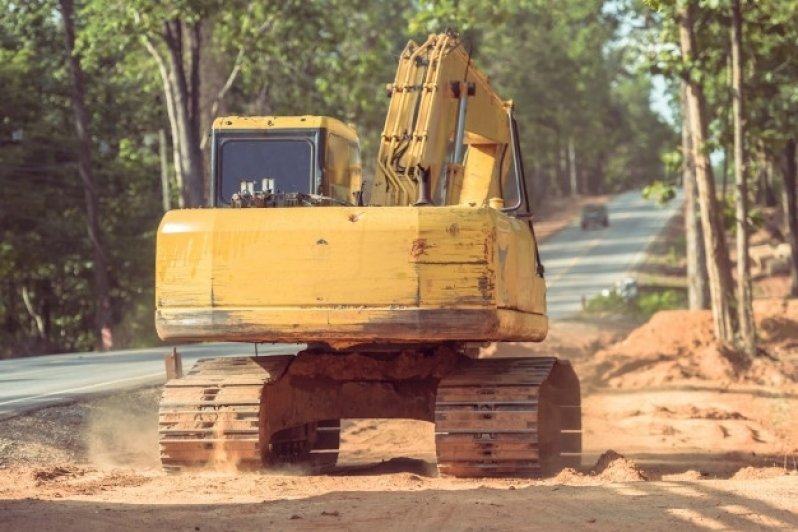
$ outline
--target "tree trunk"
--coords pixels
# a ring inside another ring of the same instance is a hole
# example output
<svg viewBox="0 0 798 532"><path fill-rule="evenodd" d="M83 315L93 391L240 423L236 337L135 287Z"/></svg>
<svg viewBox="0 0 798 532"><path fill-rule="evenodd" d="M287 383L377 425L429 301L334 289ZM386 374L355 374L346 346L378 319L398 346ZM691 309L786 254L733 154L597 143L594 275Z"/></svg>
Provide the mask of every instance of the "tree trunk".
<svg viewBox="0 0 798 532"><path fill-rule="evenodd" d="M797 187L796 178L796 142L794 138L790 138L787 142L784 149L784 164L783 169L784 187L785 223L788 242L790 243L791 251L790 269L791 273L791 280L790 297L798 297L798 207L796 204Z"/></svg>
<svg viewBox="0 0 798 532"><path fill-rule="evenodd" d="M698 198L696 184L695 169L692 154L692 139L690 129L690 118L687 103L687 85L682 81L681 92L682 120L683 182L685 205L685 216L688 290L688 305L690 310L710 309L705 249L702 237L701 221L698 215Z"/></svg>
<svg viewBox="0 0 798 532"><path fill-rule="evenodd" d="M756 355L756 335L752 304L752 296L751 277L748 257L749 239L748 216L748 182L744 143L745 139L744 94L742 75L743 62L742 51L742 16L740 0L732 0L731 48L734 146L734 158L736 189L736 230L737 272L737 298L741 347L750 356Z"/></svg>
<svg viewBox="0 0 798 532"><path fill-rule="evenodd" d="M695 166L704 243L707 256L707 265L714 330L717 340L727 343L733 343L737 325L734 310L731 305L732 283L730 261L716 196L715 186L708 154L706 150L706 135L707 127L704 111L704 99L701 84L687 74L687 99L689 111L693 158ZM683 62L687 68L692 63L695 49L693 31L693 3L689 2L679 7L680 41Z"/></svg>
<svg viewBox="0 0 798 532"><path fill-rule="evenodd" d="M71 96L78 146L78 171L83 184L87 221L87 230L93 257L94 290L95 296L95 324L96 344L98 349L110 349L113 344L111 310L107 262L103 239L99 224L98 199L92 168L91 153L91 139L89 133L89 122L85 104L85 94L83 74L79 58L74 54L75 37L73 0L59 0L64 27L65 48L71 87Z"/></svg>
<svg viewBox="0 0 798 532"><path fill-rule="evenodd" d="M567 149L568 151L568 164L570 188L570 194L573 198L579 195L576 162L575 149L573 137L569 137Z"/></svg>
<svg viewBox="0 0 798 532"><path fill-rule="evenodd" d="M173 165L175 172L175 179L178 191L177 199L178 207L182 209L185 205L183 192L184 190L184 180L181 162L179 136L178 136L176 112L173 93L169 80L170 74L167 66L162 56L148 35L144 34L142 38L143 43L157 64L162 81L162 85L172 141L172 153Z"/></svg>
<svg viewBox="0 0 798 532"><path fill-rule="evenodd" d="M46 341L47 337L45 330L44 320L41 314L36 309L31 297L30 292L27 286L23 283L21 292L23 303L34 325L32 332L42 341Z"/></svg>
<svg viewBox="0 0 798 532"><path fill-rule="evenodd" d="M199 22L192 24L188 36L190 53L189 72L187 76L183 50L183 21L173 20L164 23L163 37L169 52L168 84L173 97L175 114L174 119L177 138L172 141L179 143L180 166L184 181L183 186L184 203L188 207L198 207L203 204L204 192L204 180L201 154L199 146L198 105L200 91L199 80Z"/></svg>
<svg viewBox="0 0 798 532"><path fill-rule="evenodd" d="M167 136L165 131L162 127L158 132L158 136L159 154L161 174L162 199L163 211L165 212L169 211L171 207L170 194L169 173L169 169L167 151Z"/></svg>
<svg viewBox="0 0 798 532"><path fill-rule="evenodd" d="M772 159L767 152L765 147L764 142L760 141L757 146L757 191L755 200L757 204L766 207L774 207L778 204L773 188L773 182L774 176Z"/></svg>

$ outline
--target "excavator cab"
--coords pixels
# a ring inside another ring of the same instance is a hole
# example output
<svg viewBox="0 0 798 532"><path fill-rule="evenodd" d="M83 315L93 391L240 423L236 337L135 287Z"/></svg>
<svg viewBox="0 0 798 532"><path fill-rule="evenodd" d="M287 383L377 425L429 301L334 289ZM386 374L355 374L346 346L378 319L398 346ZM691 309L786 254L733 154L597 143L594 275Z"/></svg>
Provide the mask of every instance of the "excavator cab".
<svg viewBox="0 0 798 532"><path fill-rule="evenodd" d="M281 207L311 205L355 205L360 203L362 183L359 141L354 129L331 117L303 116L299 117L223 117L216 120L211 131L212 145L211 163L212 173L210 201L212 207Z"/></svg>

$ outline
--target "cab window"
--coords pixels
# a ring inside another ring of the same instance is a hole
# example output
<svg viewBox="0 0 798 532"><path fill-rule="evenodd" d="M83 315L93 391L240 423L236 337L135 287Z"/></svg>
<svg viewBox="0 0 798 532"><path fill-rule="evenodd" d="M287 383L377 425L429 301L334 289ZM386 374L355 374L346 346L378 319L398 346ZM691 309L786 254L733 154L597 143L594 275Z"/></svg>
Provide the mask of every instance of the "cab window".
<svg viewBox="0 0 798 532"><path fill-rule="evenodd" d="M262 179L271 178L275 180L275 192L283 192L287 193L300 192L308 193L312 191L313 169L313 145L310 140L299 139L229 138L220 140L217 165L220 171L218 190L218 200L225 204L229 203L232 195L240 190L240 181L254 181L259 185Z"/></svg>

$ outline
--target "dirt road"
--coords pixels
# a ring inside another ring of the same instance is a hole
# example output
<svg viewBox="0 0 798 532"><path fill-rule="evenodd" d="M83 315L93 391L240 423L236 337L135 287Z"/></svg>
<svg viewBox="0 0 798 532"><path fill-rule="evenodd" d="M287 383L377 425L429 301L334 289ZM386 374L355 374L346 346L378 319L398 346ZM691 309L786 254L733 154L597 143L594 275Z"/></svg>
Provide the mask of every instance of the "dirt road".
<svg viewBox="0 0 798 532"><path fill-rule="evenodd" d="M573 361L583 380L585 453L580 471L567 470L554 478L469 480L438 477L435 469L432 425L420 422L373 420L347 421L339 466L332 474L309 476L290 470L243 474L220 470L168 476L159 470L156 437L157 387L67 406L54 407L0 422L0 530L106 530L110 529L243 530L247 529L424 530L516 530L559 529L620 530L798 528L798 386L793 363L798 362L798 307L795 302L759 305L761 326L769 356L743 369L714 362L707 367L705 315L666 314L654 325L680 331L657 339L651 327L630 331L626 325L559 323L542 346L502 346L500 355L555 352ZM621 455L598 456L612 448Z"/></svg>

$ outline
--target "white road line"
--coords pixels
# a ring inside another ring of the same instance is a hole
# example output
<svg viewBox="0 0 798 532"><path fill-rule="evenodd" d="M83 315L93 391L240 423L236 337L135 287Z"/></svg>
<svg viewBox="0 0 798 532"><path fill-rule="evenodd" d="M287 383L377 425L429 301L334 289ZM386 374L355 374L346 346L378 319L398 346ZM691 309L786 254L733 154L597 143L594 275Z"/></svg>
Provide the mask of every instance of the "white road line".
<svg viewBox="0 0 798 532"><path fill-rule="evenodd" d="M587 242L580 254L571 257L571 259L566 265L561 267L561 271L551 278L547 278L547 282L554 283L561 278L572 269L580 259L591 252L595 246L601 242L600 238L595 238ZM545 268L545 261L544 266Z"/></svg>

